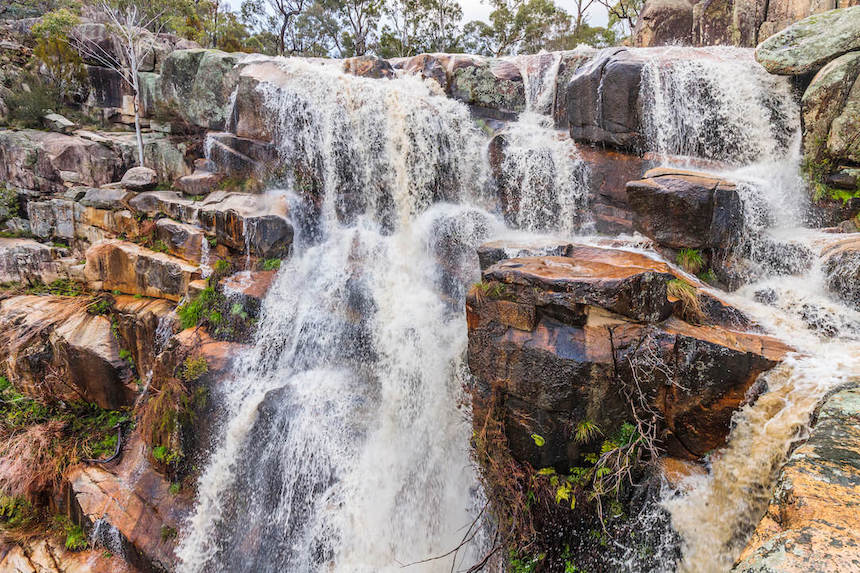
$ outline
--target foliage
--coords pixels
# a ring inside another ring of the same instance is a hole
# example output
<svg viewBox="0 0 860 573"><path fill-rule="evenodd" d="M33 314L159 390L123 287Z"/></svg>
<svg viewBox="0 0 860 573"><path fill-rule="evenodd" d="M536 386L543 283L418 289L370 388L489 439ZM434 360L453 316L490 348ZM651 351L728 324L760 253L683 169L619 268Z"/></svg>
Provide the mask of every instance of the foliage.
<svg viewBox="0 0 860 573"><path fill-rule="evenodd" d="M114 299L109 295L105 295L93 297L92 301L88 304L86 309L88 314L95 315L106 315L110 313L115 303Z"/></svg>
<svg viewBox="0 0 860 573"><path fill-rule="evenodd" d="M156 252L163 253L168 253L169 249L168 245L162 240L158 239L151 245L150 249Z"/></svg>
<svg viewBox="0 0 860 573"><path fill-rule="evenodd" d="M62 296L71 296L73 297L80 296L86 292L83 284L67 279L58 279L47 285L40 282L35 282L28 286L27 290L27 294Z"/></svg>
<svg viewBox="0 0 860 573"><path fill-rule="evenodd" d="M667 295L678 299L680 303L680 313L681 317L688 322L695 324L704 323L706 318L702 309L696 288L685 281L680 279L673 279L667 282Z"/></svg>
<svg viewBox="0 0 860 573"><path fill-rule="evenodd" d="M512 53L527 53L532 52L557 30L565 28L568 18L567 14L556 6L552 0L492 0L493 10L490 15L490 24L479 21L470 22L465 28L465 35L469 38L466 42L468 51L496 56Z"/></svg>
<svg viewBox="0 0 860 573"><path fill-rule="evenodd" d="M83 98L88 79L81 57L69 42L69 34L73 27L78 24L79 18L68 9L63 8L46 14L32 27L31 31L36 40L34 55L43 63L45 76L48 82L56 91L60 98L68 101L79 100Z"/></svg>
<svg viewBox="0 0 860 573"><path fill-rule="evenodd" d="M128 412L105 410L96 405L83 402L59 402L46 404L25 396L16 390L7 379L0 377L0 460L0 494L23 497L33 500L57 484L66 467L85 458L99 458L113 454L116 447L116 425L129 421Z"/></svg>
<svg viewBox="0 0 860 573"><path fill-rule="evenodd" d="M209 371L208 364L204 356L193 357L188 356L183 363L180 377L187 382L193 382L198 380Z"/></svg>
<svg viewBox="0 0 860 573"><path fill-rule="evenodd" d="M58 108L62 103L60 94L57 88L40 75L32 74L23 76L20 89L13 90L5 99L6 104L9 111L8 118L11 124L24 128L40 128L42 124L42 118L48 111Z"/></svg>
<svg viewBox="0 0 860 573"><path fill-rule="evenodd" d="M687 272L694 275L698 273L703 269L705 264L704 259L700 251L696 249L685 248L679 251L676 257L676 261L679 266Z"/></svg>
<svg viewBox="0 0 860 573"><path fill-rule="evenodd" d="M36 508L26 499L20 496L10 496L4 495L0 497L0 523L5 530L23 530L28 529L35 525L38 518L38 514Z"/></svg>
<svg viewBox="0 0 860 573"><path fill-rule="evenodd" d="M213 312L217 297L214 287L208 286L196 297L192 300L180 306L177 311L182 329L192 328L196 326L202 325L212 311Z"/></svg>
<svg viewBox="0 0 860 573"><path fill-rule="evenodd" d="M65 536L65 548L70 551L76 552L86 550L89 546L89 541L83 528L79 525L73 523L65 516L56 516L55 520Z"/></svg>
<svg viewBox="0 0 860 573"><path fill-rule="evenodd" d="M274 258L270 259L266 259L261 262L260 268L265 271L278 270L281 265L281 259Z"/></svg>

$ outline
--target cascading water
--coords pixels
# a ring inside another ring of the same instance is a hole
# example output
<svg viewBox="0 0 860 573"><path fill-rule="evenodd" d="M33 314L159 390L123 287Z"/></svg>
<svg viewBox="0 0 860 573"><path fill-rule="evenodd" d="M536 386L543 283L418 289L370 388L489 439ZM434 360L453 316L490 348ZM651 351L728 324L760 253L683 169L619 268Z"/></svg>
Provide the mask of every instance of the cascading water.
<svg viewBox="0 0 860 573"><path fill-rule="evenodd" d="M459 545L481 506L481 494L469 453L470 427L462 390L462 358L466 343L462 319L463 286L477 279L476 245L492 233L497 221L479 208L437 201L465 202L479 197L486 177L485 143L464 106L431 92L418 78L405 78L382 82L345 75L336 67L284 59L291 80L288 85L260 85L272 115L284 164L295 168L292 214L299 229L293 256L285 262L263 306L255 346L240 359L233 379L216 399L225 406L223 432L199 481L199 501L178 551L182 571L385 571L444 553ZM476 561L481 531L454 555L414 566L415 571L449 570L453 563ZM300 176L314 180L313 191L300 187Z"/></svg>
<svg viewBox="0 0 860 573"><path fill-rule="evenodd" d="M482 210L489 170L485 141L466 109L412 76L383 82L344 75L335 64L282 60L291 80L287 85L261 84L287 174L285 184L297 233L294 254L284 264L264 304L254 346L240 357L232 378L215 397L222 407L221 431L198 485L199 502L184 532L178 552L181 571L387 571L446 553L467 539L462 548L445 558L413 564L409 571L446 571L475 561L482 552L487 526L472 527L484 502L469 455L470 427L463 393L465 333L462 316L463 288L478 277L473 247L505 230L498 220ZM641 515L642 527L660 530L647 567L625 547L614 562L619 570L671 570L727 572L768 501L774 476L792 444L803 437L812 407L829 388L860 375L857 341L860 316L828 295L817 254L826 236L799 228L804 194L798 171L798 112L787 81L767 75L744 49L718 48L694 51L696 56L658 59L646 67L642 93L648 148L664 158L707 158L722 161L719 173L739 182L746 215L744 255L790 242L801 245L799 261L779 271L763 265L753 283L726 297L799 351L767 376L768 391L737 414L728 447L712 458L708 474L689 481ZM559 55L514 59L526 79L527 109L507 130L502 173L519 195L512 223L527 231L553 231L570 235L588 228L585 210L588 171L572 142L555 131L546 114L552 111ZM764 290L772 304L760 304Z"/></svg>
<svg viewBox="0 0 860 573"><path fill-rule="evenodd" d="M698 573L724 572L730 570L769 501L774 480L792 445L805 438L811 413L824 393L842 383L860 379L857 325L860 315L828 292L818 255L828 235L802 228L801 219L807 197L799 171L799 113L787 79L770 76L753 61L751 51L731 48L709 48L690 58L655 60L645 69L643 96L649 147L664 157L675 154L722 160L727 166L715 172L738 182L745 213L744 235L735 250L760 265L751 283L731 295L719 294L798 351L763 378L768 391L736 414L727 447L713 456L707 475L689 478L680 490L667 493L662 502L682 540L682 557L677 570Z"/></svg>
<svg viewBox="0 0 860 573"><path fill-rule="evenodd" d="M524 81L527 109L504 130L504 150L500 168L506 204L511 205L512 221L518 228L531 231L557 231L567 234L573 234L588 228L590 221L588 214L588 195L589 171L574 142L565 134L555 130L552 117L556 93L558 72L562 57L561 52L534 56L518 56L511 61L519 67Z"/></svg>

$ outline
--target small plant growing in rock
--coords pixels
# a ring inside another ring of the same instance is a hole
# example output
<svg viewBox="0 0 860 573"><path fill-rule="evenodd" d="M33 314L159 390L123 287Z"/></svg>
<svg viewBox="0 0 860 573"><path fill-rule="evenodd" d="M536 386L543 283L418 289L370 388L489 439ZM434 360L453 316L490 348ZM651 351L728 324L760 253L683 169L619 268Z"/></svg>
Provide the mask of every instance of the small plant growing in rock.
<svg viewBox="0 0 860 573"><path fill-rule="evenodd" d="M108 296L100 296L93 299L87 306L87 313L95 316L109 314L114 304L114 300Z"/></svg>
<svg viewBox="0 0 860 573"><path fill-rule="evenodd" d="M262 270L267 271L278 270L281 265L281 260L276 258L266 259L262 261L260 266Z"/></svg>
<svg viewBox="0 0 860 573"><path fill-rule="evenodd" d="M204 356L192 357L188 356L183 363L180 376L184 381L189 382L197 381L209 371L208 364Z"/></svg>
<svg viewBox="0 0 860 573"><path fill-rule="evenodd" d="M163 240L159 239L152 244L151 249L153 251L161 253L169 253L169 247Z"/></svg>
<svg viewBox="0 0 860 573"><path fill-rule="evenodd" d="M160 533L162 541L166 541L175 538L177 535L177 530L174 528L164 524L161 528L161 533Z"/></svg>
<svg viewBox="0 0 860 573"><path fill-rule="evenodd" d="M679 266L687 272L694 275L700 272L704 266L704 259L700 251L696 249L681 249L676 256L676 261Z"/></svg>
<svg viewBox="0 0 860 573"><path fill-rule="evenodd" d="M674 279L667 282L667 295L677 299L680 303L680 314L681 318L693 324L700 324L704 322L706 318L702 309L695 287L680 279Z"/></svg>
<svg viewBox="0 0 860 573"><path fill-rule="evenodd" d="M230 262L224 259L220 259L215 262L213 269L214 272L219 275L223 275L227 273L231 270L232 266Z"/></svg>
<svg viewBox="0 0 860 573"><path fill-rule="evenodd" d="M79 525L73 524L67 521L64 527L65 531L65 547L70 551L76 552L86 550L89 546L89 542L83 528Z"/></svg>

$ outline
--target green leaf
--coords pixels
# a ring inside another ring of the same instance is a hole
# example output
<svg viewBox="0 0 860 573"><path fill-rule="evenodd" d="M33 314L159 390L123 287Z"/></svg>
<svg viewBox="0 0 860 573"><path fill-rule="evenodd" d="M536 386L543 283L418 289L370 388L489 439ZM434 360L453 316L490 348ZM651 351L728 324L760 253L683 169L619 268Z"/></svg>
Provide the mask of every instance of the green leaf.
<svg viewBox="0 0 860 573"><path fill-rule="evenodd" d="M545 438L538 434L534 433L530 435L532 439L536 445L536 446L541 447L545 445Z"/></svg>

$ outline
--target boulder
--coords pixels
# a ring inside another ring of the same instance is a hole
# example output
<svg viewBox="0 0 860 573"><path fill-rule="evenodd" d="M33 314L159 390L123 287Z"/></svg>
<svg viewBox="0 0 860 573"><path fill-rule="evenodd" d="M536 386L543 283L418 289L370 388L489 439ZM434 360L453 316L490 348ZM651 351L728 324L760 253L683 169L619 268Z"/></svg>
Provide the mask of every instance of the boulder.
<svg viewBox="0 0 860 573"><path fill-rule="evenodd" d="M854 6L812 15L790 26L763 41L756 49L756 58L770 73L786 75L799 75L817 71L830 61L847 52L860 49L860 36L857 32L860 27L860 6Z"/></svg>
<svg viewBox="0 0 860 573"><path fill-rule="evenodd" d="M190 281L198 277L200 273L198 268L180 259L161 253L157 253L133 243L112 240L95 243L86 252L85 276L90 287L96 290L117 290L125 294L140 295L178 301L184 296Z"/></svg>
<svg viewBox="0 0 860 573"><path fill-rule="evenodd" d="M601 51L572 78L565 88L567 104L568 122L571 136L574 140L613 146L617 148L636 150L642 145L642 136L640 132L641 104L639 96L642 69L646 63L647 56L639 51L633 51L623 48L608 48ZM604 90L604 85L613 87Z"/></svg>
<svg viewBox="0 0 860 573"><path fill-rule="evenodd" d="M170 494L170 484L165 477L154 470L148 460L148 447L135 432L129 439L118 464L109 466L82 465L71 468L67 475L74 512L87 531L114 553L120 555L134 566L146 571L173 571L173 553L177 540L177 532L190 507L189 496Z"/></svg>
<svg viewBox="0 0 860 573"><path fill-rule="evenodd" d="M448 75L446 72L446 63L444 56L435 54L421 54L407 59L403 64L402 69L406 72L411 74L418 75L423 79L430 79L436 81L442 89L447 91L449 84Z"/></svg>
<svg viewBox="0 0 860 573"><path fill-rule="evenodd" d="M562 52L560 58L556 81L555 98L553 109L553 116L556 127L567 130L569 126L568 121L567 100L565 88L573 76L597 54L598 50L582 44L573 50Z"/></svg>
<svg viewBox="0 0 860 573"><path fill-rule="evenodd" d="M135 195L122 188L118 189L94 188L85 188L83 196L76 200L85 207L91 207L96 209L113 210L121 210L127 208L128 201L134 197ZM145 168L133 168L127 172L123 178L124 182L128 175L130 180L135 179L141 180L138 175L144 173L139 171L131 175L130 174L137 169L147 169ZM127 183L123 183L124 188Z"/></svg>
<svg viewBox="0 0 860 573"><path fill-rule="evenodd" d="M827 150L830 156L839 158L843 161L849 161L860 164L860 75L858 75L838 116L833 119L827 140Z"/></svg>
<svg viewBox="0 0 860 573"><path fill-rule="evenodd" d="M208 195L205 200L198 203L199 207L198 215L199 225L207 232L216 236L219 242L239 251L246 251L253 255L265 258L276 257L287 254L292 243L293 229L287 218L287 206L284 199L271 196L219 191Z"/></svg>
<svg viewBox="0 0 860 573"><path fill-rule="evenodd" d="M49 130L67 134L72 132L76 127L74 123L62 115L55 113L49 113L42 118L45 125Z"/></svg>
<svg viewBox="0 0 860 573"><path fill-rule="evenodd" d="M95 187L114 181L122 171L123 161L119 155L107 146L73 135L32 130L22 130L16 131L0 130L0 179L18 187L45 192L62 192L65 188L64 173L74 174L77 183Z"/></svg>
<svg viewBox="0 0 860 573"><path fill-rule="evenodd" d="M57 260L59 254L57 249L30 239L18 238L0 238L0 283L32 283L39 282L48 284L60 278L68 278L68 270L62 262Z"/></svg>
<svg viewBox="0 0 860 573"><path fill-rule="evenodd" d="M342 68L344 72L361 77L375 78L377 79L394 77L394 71L390 63L383 59L366 55L349 58L343 60Z"/></svg>
<svg viewBox="0 0 860 573"><path fill-rule="evenodd" d="M270 172L277 163L278 155L277 151L273 144L269 142L241 137L228 133L209 133L207 139L208 157L217 170L218 174L237 178L259 176L263 176ZM247 118L247 114L239 117Z"/></svg>
<svg viewBox="0 0 860 573"><path fill-rule="evenodd" d="M768 336L729 330L719 325L692 325L673 316L673 303L667 299L666 286L674 277L668 266L644 255L621 250L570 245L565 256L526 257L503 260L487 268L467 299L468 363L477 383L473 396L476 429L491 407L501 414L510 451L515 459L538 468L550 466L566 473L593 444L579 444L573 437L576 424L588 420L608 435L636 415L630 404L649 408L657 414L661 430L666 432L663 444L673 455L694 459L724 443L733 413L745 400L745 394L761 373L775 366L789 349ZM544 438L539 446L534 435Z"/></svg>
<svg viewBox="0 0 860 573"><path fill-rule="evenodd" d="M820 70L813 78L802 97L801 106L803 125L803 140L804 154L815 161L825 153L829 144L828 140L833 122L842 113L851 111L846 103L860 73L860 51L845 54L831 61ZM860 101L860 92L857 99Z"/></svg>
<svg viewBox="0 0 860 573"><path fill-rule="evenodd" d="M74 200L62 198L56 198L46 201L28 201L27 206L27 215L30 222L31 231L34 236L46 239L50 238L73 239L76 235L75 218L76 212L79 208Z"/></svg>
<svg viewBox="0 0 860 573"><path fill-rule="evenodd" d="M824 399L808 441L793 452L781 471L769 506L733 570L738 573L799 573L855 570L860 562L860 548L856 534L860 525L860 453L860 391L856 386L839 389Z"/></svg>
<svg viewBox="0 0 860 573"><path fill-rule="evenodd" d="M37 398L49 400L82 400L93 402L106 409L115 409L132 404L136 394L133 365L120 356L120 346L112 331L109 317L87 313L89 299L51 296L15 296L0 302L0 357L9 380L23 393Z"/></svg>
<svg viewBox="0 0 860 573"><path fill-rule="evenodd" d="M837 296L860 311L860 233L850 233L845 238L841 238L825 246L821 253L822 265L825 275L827 284L831 291Z"/></svg>
<svg viewBox="0 0 860 573"><path fill-rule="evenodd" d="M176 187L187 195L198 196L207 195L216 189L223 179L223 175L202 170L197 170L191 174L180 177L176 182Z"/></svg>
<svg viewBox="0 0 860 573"><path fill-rule="evenodd" d="M645 4L639 15L634 32L634 44L638 47L647 47L673 44L690 45L692 38L694 4L688 0L648 0Z"/></svg>
<svg viewBox="0 0 860 573"><path fill-rule="evenodd" d="M451 69L450 92L451 97L468 104L483 114L499 119L509 119L525 109L526 99L524 82L518 67L511 62L499 59L486 59L475 56L459 56L452 60L449 69Z"/></svg>
<svg viewBox="0 0 860 573"><path fill-rule="evenodd" d="M136 191L146 191L155 188L158 182L157 173L152 169L142 166L130 168L123 176L121 182L124 188Z"/></svg>
<svg viewBox="0 0 860 573"><path fill-rule="evenodd" d="M627 183L626 189L630 208L633 213L633 225L636 230L653 239L660 245L676 249L687 248L726 248L736 240L743 226L743 206L734 183L707 174L666 168L655 168L646 172L643 179Z"/></svg>
<svg viewBox="0 0 860 573"><path fill-rule="evenodd" d="M199 227L178 222L168 218L161 218L156 223L156 237L165 244L171 254L200 265L204 252L204 244L207 240L203 232Z"/></svg>
<svg viewBox="0 0 860 573"><path fill-rule="evenodd" d="M167 57L162 67L161 78L162 104L175 115L194 125L207 130L224 130L230 110L230 99L238 81L239 65L246 55L237 53L230 54L216 50L192 49L172 51Z"/></svg>

